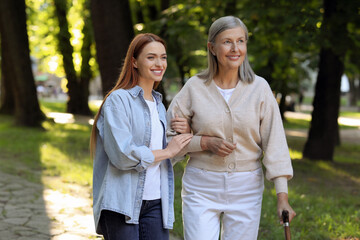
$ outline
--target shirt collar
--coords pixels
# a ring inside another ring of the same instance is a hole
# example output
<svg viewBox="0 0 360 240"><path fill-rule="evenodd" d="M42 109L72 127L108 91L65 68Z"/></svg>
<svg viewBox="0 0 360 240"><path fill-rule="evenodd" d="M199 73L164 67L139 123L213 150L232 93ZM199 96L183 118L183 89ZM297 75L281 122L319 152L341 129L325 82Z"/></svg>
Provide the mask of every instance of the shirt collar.
<svg viewBox="0 0 360 240"><path fill-rule="evenodd" d="M126 89L134 98L139 96L140 94L143 98L143 89L139 86L137 85L132 88L128 89ZM162 94L161 94L158 92L154 90L152 90L152 94L154 97L157 103L158 103L162 102Z"/></svg>

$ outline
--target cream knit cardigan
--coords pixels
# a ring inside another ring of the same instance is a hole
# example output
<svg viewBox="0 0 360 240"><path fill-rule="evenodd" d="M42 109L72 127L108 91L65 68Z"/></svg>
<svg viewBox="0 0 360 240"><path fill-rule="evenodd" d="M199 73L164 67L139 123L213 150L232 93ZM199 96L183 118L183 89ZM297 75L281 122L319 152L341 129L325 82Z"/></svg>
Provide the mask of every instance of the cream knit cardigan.
<svg viewBox="0 0 360 240"><path fill-rule="evenodd" d="M275 183L276 192L287 192L287 180L292 178L293 172L291 161L278 105L266 80L257 75L251 84L239 81L228 103L224 99L213 81L206 82L196 76L188 80L184 86L171 102L167 114L168 130L167 135L171 137L177 134L170 127L170 120L176 115L187 118L194 135L190 143L179 155L190 154L189 165L195 167L211 171L231 172L236 171L252 171L262 167L261 160L266 169L266 178ZM200 140L203 135L218 137L236 143L236 149L226 157L221 157L209 151L201 151Z"/></svg>

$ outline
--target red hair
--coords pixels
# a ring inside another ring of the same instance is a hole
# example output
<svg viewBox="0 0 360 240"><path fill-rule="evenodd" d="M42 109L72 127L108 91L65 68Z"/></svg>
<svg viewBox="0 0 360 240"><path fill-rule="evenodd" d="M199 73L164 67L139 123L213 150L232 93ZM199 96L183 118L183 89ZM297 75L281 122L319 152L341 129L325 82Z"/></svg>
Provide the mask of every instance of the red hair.
<svg viewBox="0 0 360 240"><path fill-rule="evenodd" d="M136 35L130 44L126 55L120 75L117 82L113 88L106 94L97 114L96 114L92 128L91 136L90 141L90 152L92 157L94 153L96 145L96 132L97 130L96 125L103 105L108 96L114 91L120 89L129 89L135 87L139 82L139 74L137 69L133 65L133 59L137 59L137 58L143 49L146 45L152 42L159 42L163 44L166 50L166 45L164 40L158 36L154 34L150 33L145 33L141 34ZM160 82L154 82L154 89L156 89Z"/></svg>

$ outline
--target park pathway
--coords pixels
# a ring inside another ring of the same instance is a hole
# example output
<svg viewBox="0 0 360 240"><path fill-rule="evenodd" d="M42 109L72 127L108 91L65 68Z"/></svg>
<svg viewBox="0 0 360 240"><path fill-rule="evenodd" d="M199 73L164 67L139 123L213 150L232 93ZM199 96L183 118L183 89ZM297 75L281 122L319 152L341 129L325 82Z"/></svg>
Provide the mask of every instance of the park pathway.
<svg viewBox="0 0 360 240"><path fill-rule="evenodd" d="M16 176L0 172L0 240L78 240L101 239L101 236L95 234L92 211L92 202L89 188L72 184L69 186L71 194L67 193L63 193L57 190L45 188L42 184L33 183L20 176ZM170 240L178 240L178 238L171 236Z"/></svg>
<svg viewBox="0 0 360 240"><path fill-rule="evenodd" d="M95 234L93 223L91 201L89 194L82 194L87 191L82 187L78 186L78 191L82 193L75 196L51 189L44 189L43 185L30 182L19 176L10 175L6 173L0 172L0 239L13 240L43 240L47 239L58 240L71 240L102 239Z"/></svg>

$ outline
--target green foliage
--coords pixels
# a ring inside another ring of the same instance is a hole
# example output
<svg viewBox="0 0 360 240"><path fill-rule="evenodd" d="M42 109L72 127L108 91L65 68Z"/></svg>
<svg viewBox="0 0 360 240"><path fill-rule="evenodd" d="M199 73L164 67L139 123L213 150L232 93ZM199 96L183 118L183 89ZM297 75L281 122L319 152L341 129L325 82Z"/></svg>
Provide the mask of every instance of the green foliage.
<svg viewBox="0 0 360 240"><path fill-rule="evenodd" d="M65 77L63 66L62 56L58 49L58 42L57 35L59 31L59 26L54 11L54 5L52 0L26 0L28 20L27 25L28 23L29 45L30 43L31 56L35 58L39 72L46 72L55 74L60 77ZM67 17L69 24L69 31L71 35L71 43L74 49L73 60L75 69L78 73L81 68L81 48L83 43L82 41L84 37L82 31L84 24L84 18L90 14L89 10L85 8L87 0L77 0L67 5L69 7ZM95 58L92 57L89 62L93 71L98 73L98 67ZM93 57L95 55L95 48L93 45L91 49ZM67 0L63 3L69 3L71 2Z"/></svg>
<svg viewBox="0 0 360 240"><path fill-rule="evenodd" d="M286 94L290 92L297 92L302 81L309 80L307 68L312 61L316 61L317 52L316 45L319 29L315 26L320 20L321 16L318 10L319 6L315 1L250 1L243 7L247 9L243 14L242 18L247 25L250 33L250 39L248 45L250 60L256 73L266 78L271 84L274 91Z"/></svg>
<svg viewBox="0 0 360 240"><path fill-rule="evenodd" d="M250 36L248 47L249 60L257 74L267 79L275 91L283 93L296 92L301 88L306 87L309 77L307 68L316 69L317 65L319 48L324 44L320 34L323 12L322 1L314 0L297 1L275 0L244 1L224 0L182 0L178 1L146 0L129 0L135 32L153 32L160 35L167 41L168 49L168 69L165 77L171 79L179 78L183 81L205 68L207 64L206 54L207 32L212 22L219 17L230 14L240 17L248 27ZM44 72L53 72L60 76L64 76L61 56L56 47L56 35L59 29L54 13L53 1L48 0L26 0L28 16L28 29L32 55L39 61L39 69ZM74 48L74 68L79 72L81 65L81 49L83 38L82 30L88 11L85 7L87 0L79 0L73 1L65 0L69 7L68 21L70 26L71 42ZM349 50L347 61L347 73L353 75L358 72L358 50L360 45L358 16L350 11L351 7L346 9L350 19L348 27ZM90 63L93 72L98 75L96 60L92 57ZM346 1L343 7L353 4L356 9L355 1ZM95 56L95 47L91 46L92 55Z"/></svg>
<svg viewBox="0 0 360 240"><path fill-rule="evenodd" d="M183 78L189 78L201 69L205 68L206 64L206 46L207 38L206 34L207 28L203 24L204 18L209 18L204 14L205 10L203 6L194 2L187 3L177 3L172 5L157 15L155 20L145 16L149 15L146 11L148 2L141 2L144 17L144 23L137 22L143 26L142 30L134 28L139 32L152 32L161 36L167 41L168 61L168 69L165 75L170 78L178 77Z"/></svg>
<svg viewBox="0 0 360 240"><path fill-rule="evenodd" d="M27 20L30 49L31 54L37 61L38 70L42 72L47 72L56 73L60 76L63 76L65 74L56 66L59 66L61 62L61 54L57 50L57 41L56 34L59 30L59 28L56 20L54 17L54 7L52 3L46 0L26 0L28 21Z"/></svg>

